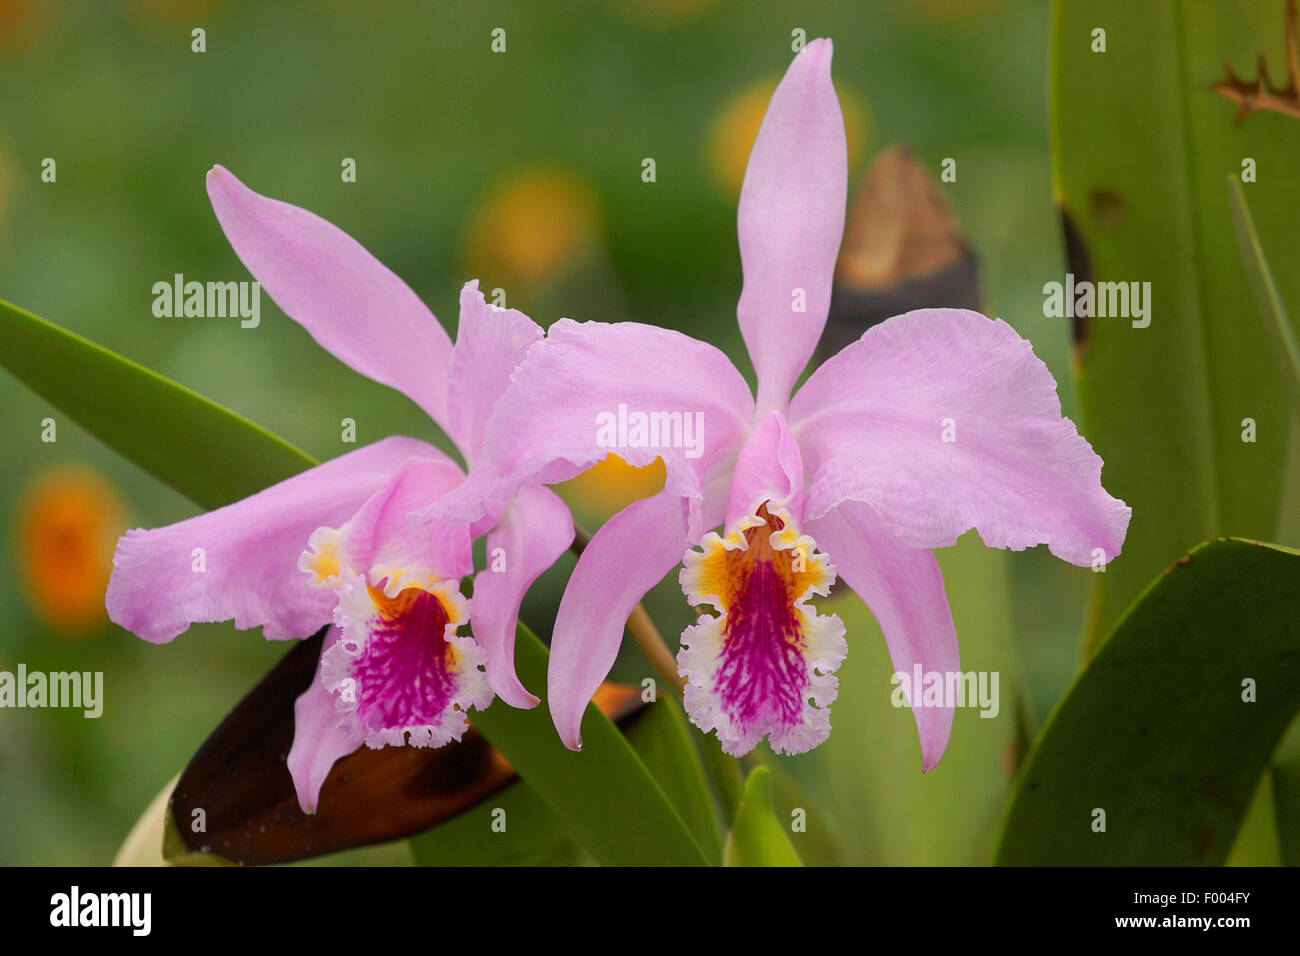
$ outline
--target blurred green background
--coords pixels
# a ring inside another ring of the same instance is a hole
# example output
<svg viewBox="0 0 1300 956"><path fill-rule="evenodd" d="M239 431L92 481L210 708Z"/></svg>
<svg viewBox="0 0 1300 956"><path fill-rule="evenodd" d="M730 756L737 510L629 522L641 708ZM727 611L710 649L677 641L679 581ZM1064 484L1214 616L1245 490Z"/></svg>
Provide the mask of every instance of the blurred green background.
<svg viewBox="0 0 1300 956"><path fill-rule="evenodd" d="M1028 337L1056 376L1067 416L1077 408L1067 367L1068 320L1042 317L1042 285L1063 275L1060 229L1052 204L1046 109L1049 6L1040 0L887 0L859 4L722 0L590 0L557 8L542 3L333 1L302 7L222 1L0 2L0 296L90 338L259 422L321 459L341 454L340 420L355 418L359 444L397 432L440 441L432 424L407 399L344 368L264 298L261 327L243 330L237 319L155 318L151 286L178 273L199 281L249 278L222 236L204 193L204 172L220 162L258 191L309 208L345 229L411 285L451 330L459 285L473 276L545 325L559 318L645 321L675 327L722 347L747 369L734 314L741 280L735 235L735 202L749 145L769 92L790 61L792 29L835 38L834 75L849 125L851 193L871 158L891 142L907 142L936 179L942 157L957 159L958 181L941 185L981 262L986 309ZM105 621L101 600L114 538L128 527L156 527L194 514L195 506L117 457L9 376L0 374L0 534L0 669L104 671L106 705L98 721L63 710L0 710L0 864L107 863L139 814L227 711L286 649L225 625L197 626L169 646L151 647ZM851 640L830 744L815 753L784 762L838 834L829 855L846 862L983 862L991 849L1018 727L1012 679L1023 676L1029 723L1047 712L1073 677L1089 574L1036 551L1003 556L968 540L942 557L967 669L1003 671L1002 714L994 721L961 710L946 763L924 778L910 713L885 707L890 669L877 629L861 607L843 607ZM608 468L567 491L581 522L591 528L623 501L649 493L653 479ZM523 617L544 636L572 559L565 558L528 597ZM646 602L667 636L691 617L672 573ZM648 666L629 648L613 677L639 681ZM45 417L58 420L57 443L39 441ZM43 158L57 160L57 183L40 181ZM506 29L506 53L490 52L491 30ZM206 29L206 53L191 52L193 28ZM356 183L341 182L343 159L356 159ZM643 158L656 160L656 182L641 181ZM972 777L987 789L952 791Z"/></svg>

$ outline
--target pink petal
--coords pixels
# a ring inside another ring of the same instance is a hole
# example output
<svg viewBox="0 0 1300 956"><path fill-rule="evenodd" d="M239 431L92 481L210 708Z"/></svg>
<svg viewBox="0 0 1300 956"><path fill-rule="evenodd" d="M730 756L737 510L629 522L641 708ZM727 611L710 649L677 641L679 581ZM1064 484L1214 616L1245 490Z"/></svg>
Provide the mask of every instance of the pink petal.
<svg viewBox="0 0 1300 956"><path fill-rule="evenodd" d="M509 384L510 376L531 346L543 338L543 330L523 313L488 305L478 287L478 280L465 283L460 296L460 320L452 359L447 400L449 432L469 459L478 458L488 418L496 402Z"/></svg>
<svg viewBox="0 0 1300 956"><path fill-rule="evenodd" d="M798 447L782 414L775 410L770 412L752 433L739 453L733 474L725 524L731 530L744 517L756 514L760 505L767 503L771 511L783 509L796 527L802 524L802 502L804 487L803 467Z"/></svg>
<svg viewBox="0 0 1300 956"><path fill-rule="evenodd" d="M847 154L843 119L831 79L832 41L821 38L808 44L795 58L771 100L749 159L739 202L738 227L744 284L738 307L739 323L759 380L758 410L784 409L793 384L811 356L822 333L830 302L833 272L843 232L847 183ZM804 311L797 311L797 290L802 290Z"/></svg>
<svg viewBox="0 0 1300 956"><path fill-rule="evenodd" d="M483 513L483 499L511 500L524 484L550 484L569 479L614 452L633 466L643 466L662 456L667 470L666 491L699 502L704 485L729 454L734 454L749 430L753 401L745 381L722 351L677 332L637 323L578 323L565 319L553 325L543 343L533 348L496 406L488 423L483 464L463 487L440 501L432 513L459 520L474 520ZM620 405L626 415L678 415L680 431L669 425L655 447L631 445L635 434L619 435ZM702 424L702 434L695 433L696 422Z"/></svg>
<svg viewBox="0 0 1300 956"><path fill-rule="evenodd" d="M106 599L109 616L114 622L153 643L167 643L193 623L234 619L237 629L263 626L267 639L303 638L331 622L335 595L311 588L296 563L312 532L321 525L344 522L409 456L441 455L433 446L408 438L392 437L345 454L233 504L160 529L128 531L118 542Z"/></svg>
<svg viewBox="0 0 1300 956"><path fill-rule="evenodd" d="M805 514L817 518L845 500L862 501L874 507L884 529L916 549L952 545L963 532L975 526L987 546L1019 550L1046 542L1054 555L1080 566L1119 555L1132 509L1106 493L1100 482L1101 460L1061 412L1053 377L1026 341L1005 323L963 310L940 309L913 311L874 327L815 371L792 401L790 419L810 476Z"/></svg>
<svg viewBox="0 0 1300 956"><path fill-rule="evenodd" d="M539 700L524 688L517 677L513 660L518 613L523 596L536 579L554 563L573 541L574 527L568 508L558 496L543 487L530 487L522 490L519 497L510 503L497 527L488 535L486 565L474 578L472 632L485 655L488 679L495 693L512 706L524 708L535 706Z"/></svg>
<svg viewBox="0 0 1300 956"><path fill-rule="evenodd" d="M349 731L330 694L321 683L318 666L317 673L309 687L295 702L294 739L286 760L303 813L314 814L317 808L320 790L335 762L357 750L363 743L362 737ZM321 655L336 642L340 630L333 626L326 636Z"/></svg>
<svg viewBox="0 0 1300 956"><path fill-rule="evenodd" d="M585 709L617 658L626 620L638 601L681 560L688 545L682 499L666 491L632 504L606 522L594 536L579 559L565 591L555 621L548 674L549 709L562 741L571 750L581 749L581 721Z"/></svg>
<svg viewBox="0 0 1300 956"><path fill-rule="evenodd" d="M344 232L307 210L254 193L225 168L216 165L207 175L207 188L215 213L236 254L284 313L305 327L320 345L358 372L404 393L440 424L446 421L446 385L452 346L445 329L406 284Z"/></svg>
<svg viewBox="0 0 1300 956"><path fill-rule="evenodd" d="M931 551L909 547L886 531L870 507L852 502L843 504L823 518L809 523L809 529L829 556L842 580L861 598L874 615L884 635L895 672L912 678L918 664L923 673L960 673L959 648L938 564ZM924 772L932 769L939 763L948 743L955 711L951 705L917 706L919 702L909 696L921 746Z"/></svg>
<svg viewBox="0 0 1300 956"><path fill-rule="evenodd" d="M460 484L465 477L457 465L434 449L434 457L411 458L402 463L385 483L337 531L325 527L312 537L312 549L318 549L322 541L331 543L338 568L349 568L377 585L388 576L416 573L432 578L456 580L472 572L472 541L468 527L443 522L416 533L408 519L411 512L425 507ZM316 554L304 555L303 570L310 570Z"/></svg>

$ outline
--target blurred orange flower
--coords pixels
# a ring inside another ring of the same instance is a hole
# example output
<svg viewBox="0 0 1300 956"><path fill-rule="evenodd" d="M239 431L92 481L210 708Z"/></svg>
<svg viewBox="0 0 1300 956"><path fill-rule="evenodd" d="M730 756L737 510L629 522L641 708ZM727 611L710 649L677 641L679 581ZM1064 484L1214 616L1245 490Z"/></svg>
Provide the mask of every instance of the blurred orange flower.
<svg viewBox="0 0 1300 956"><path fill-rule="evenodd" d="M467 255L470 274L483 276L487 282L534 284L560 268L576 262L596 244L598 216L596 199L585 183L569 173L541 168L515 172L493 186L479 204L468 228Z"/></svg>
<svg viewBox="0 0 1300 956"><path fill-rule="evenodd" d="M16 536L18 564L24 593L38 618L50 628L71 635L81 635L98 628L106 619L104 597L111 569L115 541L123 526L123 506L116 492L99 474L83 466L62 466L40 473L21 496L17 507Z"/></svg>

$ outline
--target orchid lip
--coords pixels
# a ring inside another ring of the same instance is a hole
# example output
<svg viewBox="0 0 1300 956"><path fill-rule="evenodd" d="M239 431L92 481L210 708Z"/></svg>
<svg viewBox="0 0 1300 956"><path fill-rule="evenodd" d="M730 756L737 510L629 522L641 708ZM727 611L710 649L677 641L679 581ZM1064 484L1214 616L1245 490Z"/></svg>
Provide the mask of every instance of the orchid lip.
<svg viewBox="0 0 1300 956"><path fill-rule="evenodd" d="M471 707L486 708L493 698L484 671L484 654L472 637L457 636L456 629L469 619L469 602L460 594L455 581L441 581L413 572L388 574L377 587L354 573L341 584L335 618L342 631L339 640L322 656L321 679L348 725L373 748L386 745L437 746L459 739L467 727L466 711Z"/></svg>
<svg viewBox="0 0 1300 956"><path fill-rule="evenodd" d="M692 719L703 731L715 730L725 752L737 756L747 753L765 737L777 753L801 753L821 743L830 732L829 707L838 692L835 672L846 653L843 623L835 616L821 616L805 602L815 594L826 596L835 579L835 570L810 536L799 534L785 509L764 504L737 521L724 539L711 531L701 542L702 550L688 551L679 580L690 603L712 605L720 614L706 615L684 632L677 664L687 683L684 702Z"/></svg>

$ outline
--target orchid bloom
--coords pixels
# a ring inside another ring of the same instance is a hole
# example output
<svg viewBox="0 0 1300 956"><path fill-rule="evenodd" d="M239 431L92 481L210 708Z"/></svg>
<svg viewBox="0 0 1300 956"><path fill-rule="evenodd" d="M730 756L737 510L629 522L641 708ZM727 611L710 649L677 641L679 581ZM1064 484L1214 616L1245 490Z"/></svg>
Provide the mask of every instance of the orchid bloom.
<svg viewBox="0 0 1300 956"><path fill-rule="evenodd" d="M431 444L405 437L390 437L338 457L228 506L161 529L129 531L118 543L106 601L111 620L153 643L169 642L194 622L233 620L238 629L261 626L268 640L306 638L329 624L315 682L295 703L295 740L287 760L303 810L314 813L321 785L336 760L363 745L439 746L462 736L469 707L484 709L496 695L515 707L537 704L515 675L513 659L516 619L524 591L572 543L574 528L566 505L545 487L525 487L507 503L492 501L473 525L444 523L415 535L407 516L466 481L458 464ZM404 393L440 425L471 464L480 454L488 415L516 365L543 331L524 314L487 305L475 281L463 286L456 345L410 288L346 234L308 211L256 194L220 166L208 173L208 192L218 219L237 255L285 313L305 327L317 342L355 370ZM473 594L473 637L456 635L471 613L458 581L473 571L472 544L483 533L498 562L475 575Z"/></svg>
<svg viewBox="0 0 1300 956"><path fill-rule="evenodd" d="M1055 382L1030 345L1002 321L953 308L912 311L878 325L816 369L790 399L825 325L845 213L847 160L843 122L831 77L832 43L819 39L798 53L772 98L751 153L739 201L738 232L744 280L737 316L757 377L757 398L722 351L680 333L647 325L557 322L521 365L495 411L485 444L500 495L524 479L551 483L567 479L608 455L610 420L618 415L621 456L634 467L665 459L665 489L615 515L595 533L572 574L554 624L548 702L561 740L577 750L584 707L616 659L628 612L676 564L687 601L715 609L683 632L678 660L690 719L704 732L715 731L726 753L743 756L765 737L776 752L803 753L827 739L839 665L847 652L842 621L807 604L812 595L827 595L837 575L869 606L884 633L895 672L959 672L958 641L933 549L951 545L973 526L987 546L1019 550L1046 542L1054 555L1081 566L1119 554L1131 512L1100 485L1101 460L1061 412ZM949 740L954 708L911 700L926 771L937 765ZM425 511L420 520L479 513L469 488L459 489ZM701 420L704 440L687 448L677 425Z"/></svg>

